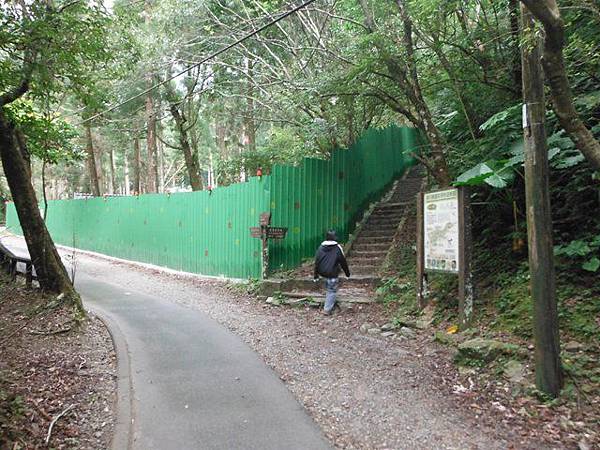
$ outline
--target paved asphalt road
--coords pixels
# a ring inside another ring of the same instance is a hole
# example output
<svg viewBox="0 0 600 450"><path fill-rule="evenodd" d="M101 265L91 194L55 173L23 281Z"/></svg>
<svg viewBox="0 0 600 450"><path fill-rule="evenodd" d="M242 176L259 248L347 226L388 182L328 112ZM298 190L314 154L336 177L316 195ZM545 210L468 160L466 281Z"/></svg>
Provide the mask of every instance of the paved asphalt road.
<svg viewBox="0 0 600 450"><path fill-rule="evenodd" d="M77 288L84 300L84 304L99 311L117 325L126 342L130 360L130 377L132 388L132 425L131 448L148 450L193 449L323 449L330 448L316 425L277 377L252 350L237 337L203 314L176 304L166 299L141 293L124 286L115 285L95 279L93 275L87 274L84 265L77 268ZM2 242L11 248L25 250L23 241L16 238L3 238Z"/></svg>

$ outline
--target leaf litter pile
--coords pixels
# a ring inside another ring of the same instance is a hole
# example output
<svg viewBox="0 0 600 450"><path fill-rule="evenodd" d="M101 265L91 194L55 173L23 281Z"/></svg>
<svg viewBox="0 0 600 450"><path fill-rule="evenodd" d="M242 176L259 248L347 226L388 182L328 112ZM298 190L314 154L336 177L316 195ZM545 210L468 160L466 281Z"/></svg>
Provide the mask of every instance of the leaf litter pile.
<svg viewBox="0 0 600 450"><path fill-rule="evenodd" d="M89 449L108 448L112 437L114 422L114 406L116 399L116 359L111 338L103 323L90 313L80 325L73 322L71 314L56 296L45 295L36 290L30 290L1 278L0 283L0 450L49 448L60 449Z"/></svg>

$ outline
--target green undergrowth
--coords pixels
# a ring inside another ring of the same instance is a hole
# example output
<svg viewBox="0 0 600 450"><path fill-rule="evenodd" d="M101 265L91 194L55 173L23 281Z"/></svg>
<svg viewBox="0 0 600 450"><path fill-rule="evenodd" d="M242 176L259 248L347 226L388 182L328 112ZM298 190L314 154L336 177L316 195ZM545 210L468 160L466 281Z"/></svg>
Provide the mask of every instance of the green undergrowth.
<svg viewBox="0 0 600 450"><path fill-rule="evenodd" d="M248 295L253 296L258 294L260 290L261 286L261 280L256 278L249 278L248 280L241 282L227 282L227 289L232 292L241 295Z"/></svg>
<svg viewBox="0 0 600 450"><path fill-rule="evenodd" d="M463 341L476 337L481 337L515 344L526 350L533 342L533 307L529 285L529 268L524 253L513 253L510 247L501 245L492 250L487 246L480 246L475 249L474 273L476 293L472 328L459 332L458 339ZM570 390L575 395L600 384L600 370L597 357L600 353L600 285L595 274L579 270L572 265L562 265L559 259L556 268L556 291L562 351L562 358L566 379L564 395L569 396ZM415 267L416 254L408 247L396 249L396 260L389 263L399 269L383 281L377 292L379 300L388 306L396 323L403 324L418 320L423 313L417 306ZM430 305L428 313L433 318L432 326L438 329L438 333L449 337L447 345L456 345L445 331L450 327L458 324L458 281L455 275L429 274L428 280ZM500 375L507 361L500 360L487 363L477 361L463 362L465 367L484 367L489 376ZM568 350L572 346L579 347L581 351Z"/></svg>

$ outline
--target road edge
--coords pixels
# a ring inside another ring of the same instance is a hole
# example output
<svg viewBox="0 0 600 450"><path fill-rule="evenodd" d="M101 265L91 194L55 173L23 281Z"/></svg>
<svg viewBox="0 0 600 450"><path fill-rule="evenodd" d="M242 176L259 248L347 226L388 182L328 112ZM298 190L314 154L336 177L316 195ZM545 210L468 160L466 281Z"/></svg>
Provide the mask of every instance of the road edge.
<svg viewBox="0 0 600 450"><path fill-rule="evenodd" d="M111 450L123 450L132 448L133 436L133 390L131 376L131 367L128 347L124 335L114 320L104 311L96 307L87 307L87 309L104 324L110 335L117 358L117 394L115 404L116 413L114 430L110 446Z"/></svg>

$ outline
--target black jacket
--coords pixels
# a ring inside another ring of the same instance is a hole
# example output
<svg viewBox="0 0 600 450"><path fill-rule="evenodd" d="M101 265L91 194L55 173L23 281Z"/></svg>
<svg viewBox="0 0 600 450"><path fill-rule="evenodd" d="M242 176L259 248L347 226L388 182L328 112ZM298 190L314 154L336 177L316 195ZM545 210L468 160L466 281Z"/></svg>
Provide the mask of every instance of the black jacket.
<svg viewBox="0 0 600 450"><path fill-rule="evenodd" d="M337 278L340 272L340 265L347 277L350 277L350 273L344 254L340 245L335 241L324 241L318 249L315 257L314 272L314 278L316 278L320 275L326 278Z"/></svg>

